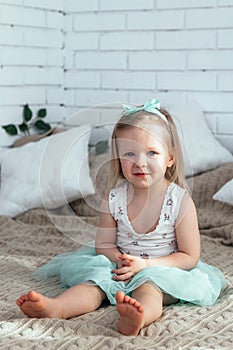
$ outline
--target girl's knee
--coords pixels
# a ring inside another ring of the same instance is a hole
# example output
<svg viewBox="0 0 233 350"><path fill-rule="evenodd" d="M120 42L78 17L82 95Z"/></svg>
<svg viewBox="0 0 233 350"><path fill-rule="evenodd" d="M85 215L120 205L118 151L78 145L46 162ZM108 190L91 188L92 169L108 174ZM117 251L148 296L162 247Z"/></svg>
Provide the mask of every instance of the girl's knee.
<svg viewBox="0 0 233 350"><path fill-rule="evenodd" d="M157 285L150 281L149 281L144 284L140 286L133 291L132 296L136 298L142 295L142 296L145 295L148 297L150 295L154 298L156 298L162 305L163 295L163 294L161 290Z"/></svg>
<svg viewBox="0 0 233 350"><path fill-rule="evenodd" d="M106 295L104 291L97 285L93 282L89 282L79 285L82 286L84 288L83 291L86 295L87 299L91 300L95 300L96 302L97 307L101 305L102 302L106 299Z"/></svg>

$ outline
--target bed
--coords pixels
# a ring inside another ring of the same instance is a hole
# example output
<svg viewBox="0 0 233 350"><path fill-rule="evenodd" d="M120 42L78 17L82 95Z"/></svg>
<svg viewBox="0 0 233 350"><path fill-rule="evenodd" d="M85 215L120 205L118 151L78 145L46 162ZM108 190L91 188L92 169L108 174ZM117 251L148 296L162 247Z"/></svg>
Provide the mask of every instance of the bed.
<svg viewBox="0 0 233 350"><path fill-rule="evenodd" d="M200 307L189 304L176 304L165 307L163 314L160 320L143 329L138 337L128 337L120 335L117 331L118 316L113 306L106 304L96 311L89 314L67 320L51 319L31 319L25 316L15 303L16 297L32 288L49 296L54 296L63 290L56 278L46 282L36 281L32 276L32 272L40 265L58 253L79 249L83 245L94 237L95 229L98 222L98 207L101 194L105 189L108 167L107 154L90 157L91 177L96 179L97 193L89 195L86 199L78 199L56 209L46 210L41 208L29 210L14 218L0 216L0 230L1 234L0 249L1 264L0 269L1 286L0 291L0 349L135 349L232 349L233 290L232 285L233 277L232 267L233 263L233 207L225 203L212 199L213 194L233 177L233 163L226 163L210 171L189 178L189 182L193 189L193 197L197 206L202 244L202 260L218 267L224 272L228 284L214 306ZM105 164L100 169L98 164Z"/></svg>
<svg viewBox="0 0 233 350"><path fill-rule="evenodd" d="M233 319L233 197L233 158L229 151L225 150L212 136L195 106L189 106L189 123L184 126L187 144L193 163L194 175L186 172L192 195L197 208L202 247L202 260L221 269L228 283L214 306L201 307L190 304L176 304L165 307L163 314L158 321L143 329L137 337L120 335L117 331L118 316L114 306L105 303L97 311L67 320L53 319L30 319L23 314L14 301L21 295L32 289L52 297L64 290L55 277L49 281L36 281L31 274L36 268L59 253L76 250L95 238L100 202L106 187L109 165L109 152L96 154L97 147L91 150L87 147L89 142L88 127L75 129L41 138L38 142L20 143L19 147L0 152L1 179L0 196L0 323L0 349L136 349L232 349ZM85 138L71 144L71 151L69 144L81 131ZM173 110L176 115L187 115L187 107L181 110L179 105L179 110ZM77 171L81 174L77 182ZM61 172L63 176L57 181ZM66 156L67 148L70 153Z"/></svg>

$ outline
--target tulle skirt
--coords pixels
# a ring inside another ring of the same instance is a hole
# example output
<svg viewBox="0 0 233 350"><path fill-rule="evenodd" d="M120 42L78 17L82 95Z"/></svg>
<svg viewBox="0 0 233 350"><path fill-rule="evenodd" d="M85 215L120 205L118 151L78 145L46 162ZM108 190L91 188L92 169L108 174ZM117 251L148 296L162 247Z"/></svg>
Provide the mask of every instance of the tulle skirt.
<svg viewBox="0 0 233 350"><path fill-rule="evenodd" d="M99 286L104 292L112 305L116 305L115 296L119 289L129 296L138 287L150 281L157 285L163 292L172 296L182 302L188 302L199 305L211 305L215 302L226 283L224 276L218 268L199 261L196 267L190 270L183 270L175 267L155 266L146 268L137 273L129 282L114 281L112 270L116 268L116 264L112 262L104 255L97 255L94 247L89 246L77 251L66 253L56 256L50 261L36 270L33 274L36 279L46 279L50 277L58 276L63 286L69 288L78 284L88 283Z"/></svg>

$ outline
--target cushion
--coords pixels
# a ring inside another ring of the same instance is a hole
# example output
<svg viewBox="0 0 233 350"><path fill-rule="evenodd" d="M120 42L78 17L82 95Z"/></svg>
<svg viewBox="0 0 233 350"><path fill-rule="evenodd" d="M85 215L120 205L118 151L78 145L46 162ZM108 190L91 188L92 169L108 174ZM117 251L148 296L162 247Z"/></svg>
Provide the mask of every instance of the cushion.
<svg viewBox="0 0 233 350"><path fill-rule="evenodd" d="M188 183L192 189L192 196L196 206L197 210L200 233L218 239L223 243L228 244L233 244L233 206L230 205L221 201L213 200L213 195L228 182L233 178L233 163L227 163L207 172L200 174L188 179Z"/></svg>
<svg viewBox="0 0 233 350"><path fill-rule="evenodd" d="M177 105L171 105L166 107L174 119L177 126L181 141L183 150L185 170L185 175L190 176L213 169L227 162L233 162L233 157L231 153L217 141L211 132L206 122L201 108L197 102L190 102L189 103Z"/></svg>
<svg viewBox="0 0 233 350"><path fill-rule="evenodd" d="M93 194L95 191L92 180L89 173L88 150L88 143L90 136L90 125L80 126L45 138L36 142L31 142L21 147L13 149L8 149L0 153L1 177L0 200L0 215L4 215L14 217L32 208L44 207L50 209L63 205L72 200L88 195Z"/></svg>
<svg viewBox="0 0 233 350"><path fill-rule="evenodd" d="M233 205L233 179L229 181L222 187L221 187L219 191L214 194L213 199L216 200L226 203L230 205Z"/></svg>

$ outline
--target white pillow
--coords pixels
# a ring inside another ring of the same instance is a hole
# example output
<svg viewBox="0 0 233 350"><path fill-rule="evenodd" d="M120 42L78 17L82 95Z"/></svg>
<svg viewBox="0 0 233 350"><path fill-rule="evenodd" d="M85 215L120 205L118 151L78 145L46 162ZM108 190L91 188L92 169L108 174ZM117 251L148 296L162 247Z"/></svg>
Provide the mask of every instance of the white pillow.
<svg viewBox="0 0 233 350"><path fill-rule="evenodd" d="M63 205L72 200L96 193L89 173L88 150L88 143L90 136L90 125L85 125L47 137L39 141L30 143L18 148L6 150L0 153L1 178L0 197L0 215L4 215L14 217L32 208L44 207L50 209Z"/></svg>
<svg viewBox="0 0 233 350"><path fill-rule="evenodd" d="M167 107L168 111L172 115L177 126L183 148L185 171L185 176L191 176L198 173L207 171L227 162L233 162L233 155L215 139L206 122L201 108L197 102L190 102L186 104L176 105L171 105Z"/></svg>
<svg viewBox="0 0 233 350"><path fill-rule="evenodd" d="M216 200L221 201L230 205L233 205L233 179L229 181L218 191L218 192L214 194L213 199Z"/></svg>

